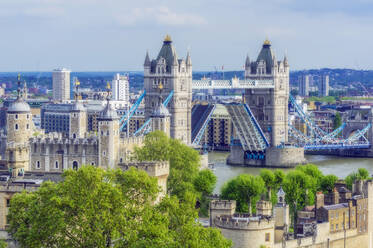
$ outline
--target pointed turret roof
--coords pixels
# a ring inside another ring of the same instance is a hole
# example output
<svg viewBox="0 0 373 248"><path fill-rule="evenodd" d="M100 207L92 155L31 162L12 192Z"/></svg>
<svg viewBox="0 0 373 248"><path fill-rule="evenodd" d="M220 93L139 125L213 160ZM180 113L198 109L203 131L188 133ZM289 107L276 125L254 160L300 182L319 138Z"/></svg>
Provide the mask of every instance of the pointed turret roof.
<svg viewBox="0 0 373 248"><path fill-rule="evenodd" d="M245 67L250 67L250 61L248 53L246 59L245 63Z"/></svg>
<svg viewBox="0 0 373 248"><path fill-rule="evenodd" d="M177 63L177 56L176 51L172 43L171 37L168 35L167 35L164 40L163 45L158 55L157 59L158 61L161 57L165 59L166 61L166 65L169 66L173 65L175 62L176 61Z"/></svg>
<svg viewBox="0 0 373 248"><path fill-rule="evenodd" d="M146 55L144 63L144 66L151 66L151 61L150 60L148 51L147 50Z"/></svg>
<svg viewBox="0 0 373 248"><path fill-rule="evenodd" d="M190 57L190 53L188 50L186 58L186 64L188 65L192 65L191 56Z"/></svg>
<svg viewBox="0 0 373 248"><path fill-rule="evenodd" d="M274 55L274 54L271 48L271 44L269 40L268 39L264 41L262 48L258 56L257 61L258 62L262 60L265 61L266 65L266 69L267 73L271 73L272 70L271 70L274 63L273 59Z"/></svg>

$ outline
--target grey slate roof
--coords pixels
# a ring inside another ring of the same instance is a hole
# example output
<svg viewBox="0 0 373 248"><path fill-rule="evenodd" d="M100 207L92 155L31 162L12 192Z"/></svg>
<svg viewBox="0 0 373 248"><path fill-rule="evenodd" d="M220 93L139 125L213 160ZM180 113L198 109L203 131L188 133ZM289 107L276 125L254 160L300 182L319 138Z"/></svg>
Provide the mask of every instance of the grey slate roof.
<svg viewBox="0 0 373 248"><path fill-rule="evenodd" d="M346 208L348 207L348 203L339 203L341 204L327 205L323 207L327 210L334 210L342 208Z"/></svg>
<svg viewBox="0 0 373 248"><path fill-rule="evenodd" d="M274 64L273 57L274 59L274 54L271 48L271 45L269 44L263 44L263 46L257 58L256 63L257 63L262 60L265 61L266 65L266 69L267 73L271 73L272 68Z"/></svg>
<svg viewBox="0 0 373 248"><path fill-rule="evenodd" d="M100 113L99 118L99 119L110 120L119 119L118 114L117 116L117 111L113 109L110 103L110 101L108 101L106 106L102 112Z"/></svg>

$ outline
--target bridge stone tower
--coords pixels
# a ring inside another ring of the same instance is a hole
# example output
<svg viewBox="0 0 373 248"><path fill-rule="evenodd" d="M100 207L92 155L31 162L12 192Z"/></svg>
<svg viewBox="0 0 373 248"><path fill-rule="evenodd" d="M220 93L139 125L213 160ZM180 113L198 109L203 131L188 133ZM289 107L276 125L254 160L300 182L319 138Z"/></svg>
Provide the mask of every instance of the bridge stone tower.
<svg viewBox="0 0 373 248"><path fill-rule="evenodd" d="M171 116L170 121L170 136L173 138L178 139L187 144L191 144L191 111L192 89L192 65L189 53L187 55L186 59L178 59L177 55L170 36L167 35L164 40L163 45L156 59L150 60L148 52L146 55L144 66L144 86L146 91L145 102L145 117L149 119L157 106L158 106L159 97L166 99L170 92L174 92L173 96L167 107ZM159 85L163 85L163 89L161 93L159 91Z"/></svg>
<svg viewBox="0 0 373 248"><path fill-rule="evenodd" d="M245 79L252 80L266 80L274 82L274 89L246 89L244 98L246 103L248 104L266 136L271 146L277 146L288 141L288 109L289 87L289 65L286 56L283 61L277 61L274 53L271 48L271 44L269 40L265 40L256 61L251 62L248 56L247 56L245 64Z"/></svg>

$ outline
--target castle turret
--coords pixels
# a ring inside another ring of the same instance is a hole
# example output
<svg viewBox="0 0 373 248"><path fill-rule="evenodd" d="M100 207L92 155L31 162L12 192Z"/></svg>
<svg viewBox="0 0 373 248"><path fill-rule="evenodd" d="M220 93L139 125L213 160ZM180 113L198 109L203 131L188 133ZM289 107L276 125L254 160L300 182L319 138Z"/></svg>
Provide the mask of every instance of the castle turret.
<svg viewBox="0 0 373 248"><path fill-rule="evenodd" d="M118 151L120 134L119 127L119 118L116 111L112 107L110 103L110 96L107 97L107 102L106 106L97 119L98 121L99 150L99 166L106 168L110 168L110 169L114 168L117 163ZM108 84L108 89L110 89L110 84Z"/></svg>
<svg viewBox="0 0 373 248"><path fill-rule="evenodd" d="M173 91L173 96L167 107L171 116L170 117L170 136L173 138L178 139L188 144L191 142L191 111L192 89L192 66L189 52L185 61L178 58L170 36L168 34L164 39L162 47L156 59L152 60L149 59L151 66L145 57L144 70L144 86L146 91L145 102L145 115L147 119L150 118L154 111L159 105L159 94L158 86L163 85L163 90L161 94L162 99L166 99L169 94Z"/></svg>
<svg viewBox="0 0 373 248"><path fill-rule="evenodd" d="M75 86L76 84L75 95L75 99L73 107L70 114L70 122L69 137L73 139L80 138L84 138L87 131L87 113L86 109L81 102L80 98L79 89L80 82L76 79Z"/></svg>
<svg viewBox="0 0 373 248"><path fill-rule="evenodd" d="M13 176L17 176L22 175L24 171L29 169L29 159L30 155L29 140L32 134L33 124L32 120L32 116L29 105L25 102L21 94L20 83L20 78L18 78L18 93L17 98L9 107L7 111L7 137L6 154L6 158L8 162L8 166Z"/></svg>
<svg viewBox="0 0 373 248"><path fill-rule="evenodd" d="M154 131L158 130L162 131L168 136L170 136L170 116L171 116L167 108L163 105L161 96L162 94L163 85L161 83L158 87L160 91L159 95L160 95L158 103L151 116L152 120L152 131Z"/></svg>
<svg viewBox="0 0 373 248"><path fill-rule="evenodd" d="M274 208L275 229L275 243L280 242L282 241L284 234L288 232L290 223L289 205L286 204L285 199L285 193L281 187L278 192L277 195L277 203Z"/></svg>

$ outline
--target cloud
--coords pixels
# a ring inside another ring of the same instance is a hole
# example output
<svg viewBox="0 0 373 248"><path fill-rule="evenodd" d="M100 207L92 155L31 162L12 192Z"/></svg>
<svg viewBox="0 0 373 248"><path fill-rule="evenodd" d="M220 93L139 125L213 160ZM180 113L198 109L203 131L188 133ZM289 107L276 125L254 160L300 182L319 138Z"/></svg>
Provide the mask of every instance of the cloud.
<svg viewBox="0 0 373 248"><path fill-rule="evenodd" d="M167 7L163 6L162 7L144 8L135 8L131 10L127 15L122 12L116 18L120 25L125 26L134 26L138 24L147 24L154 23L165 26L189 26L204 25L208 23L203 17L196 15L185 13L178 13L171 10Z"/></svg>

